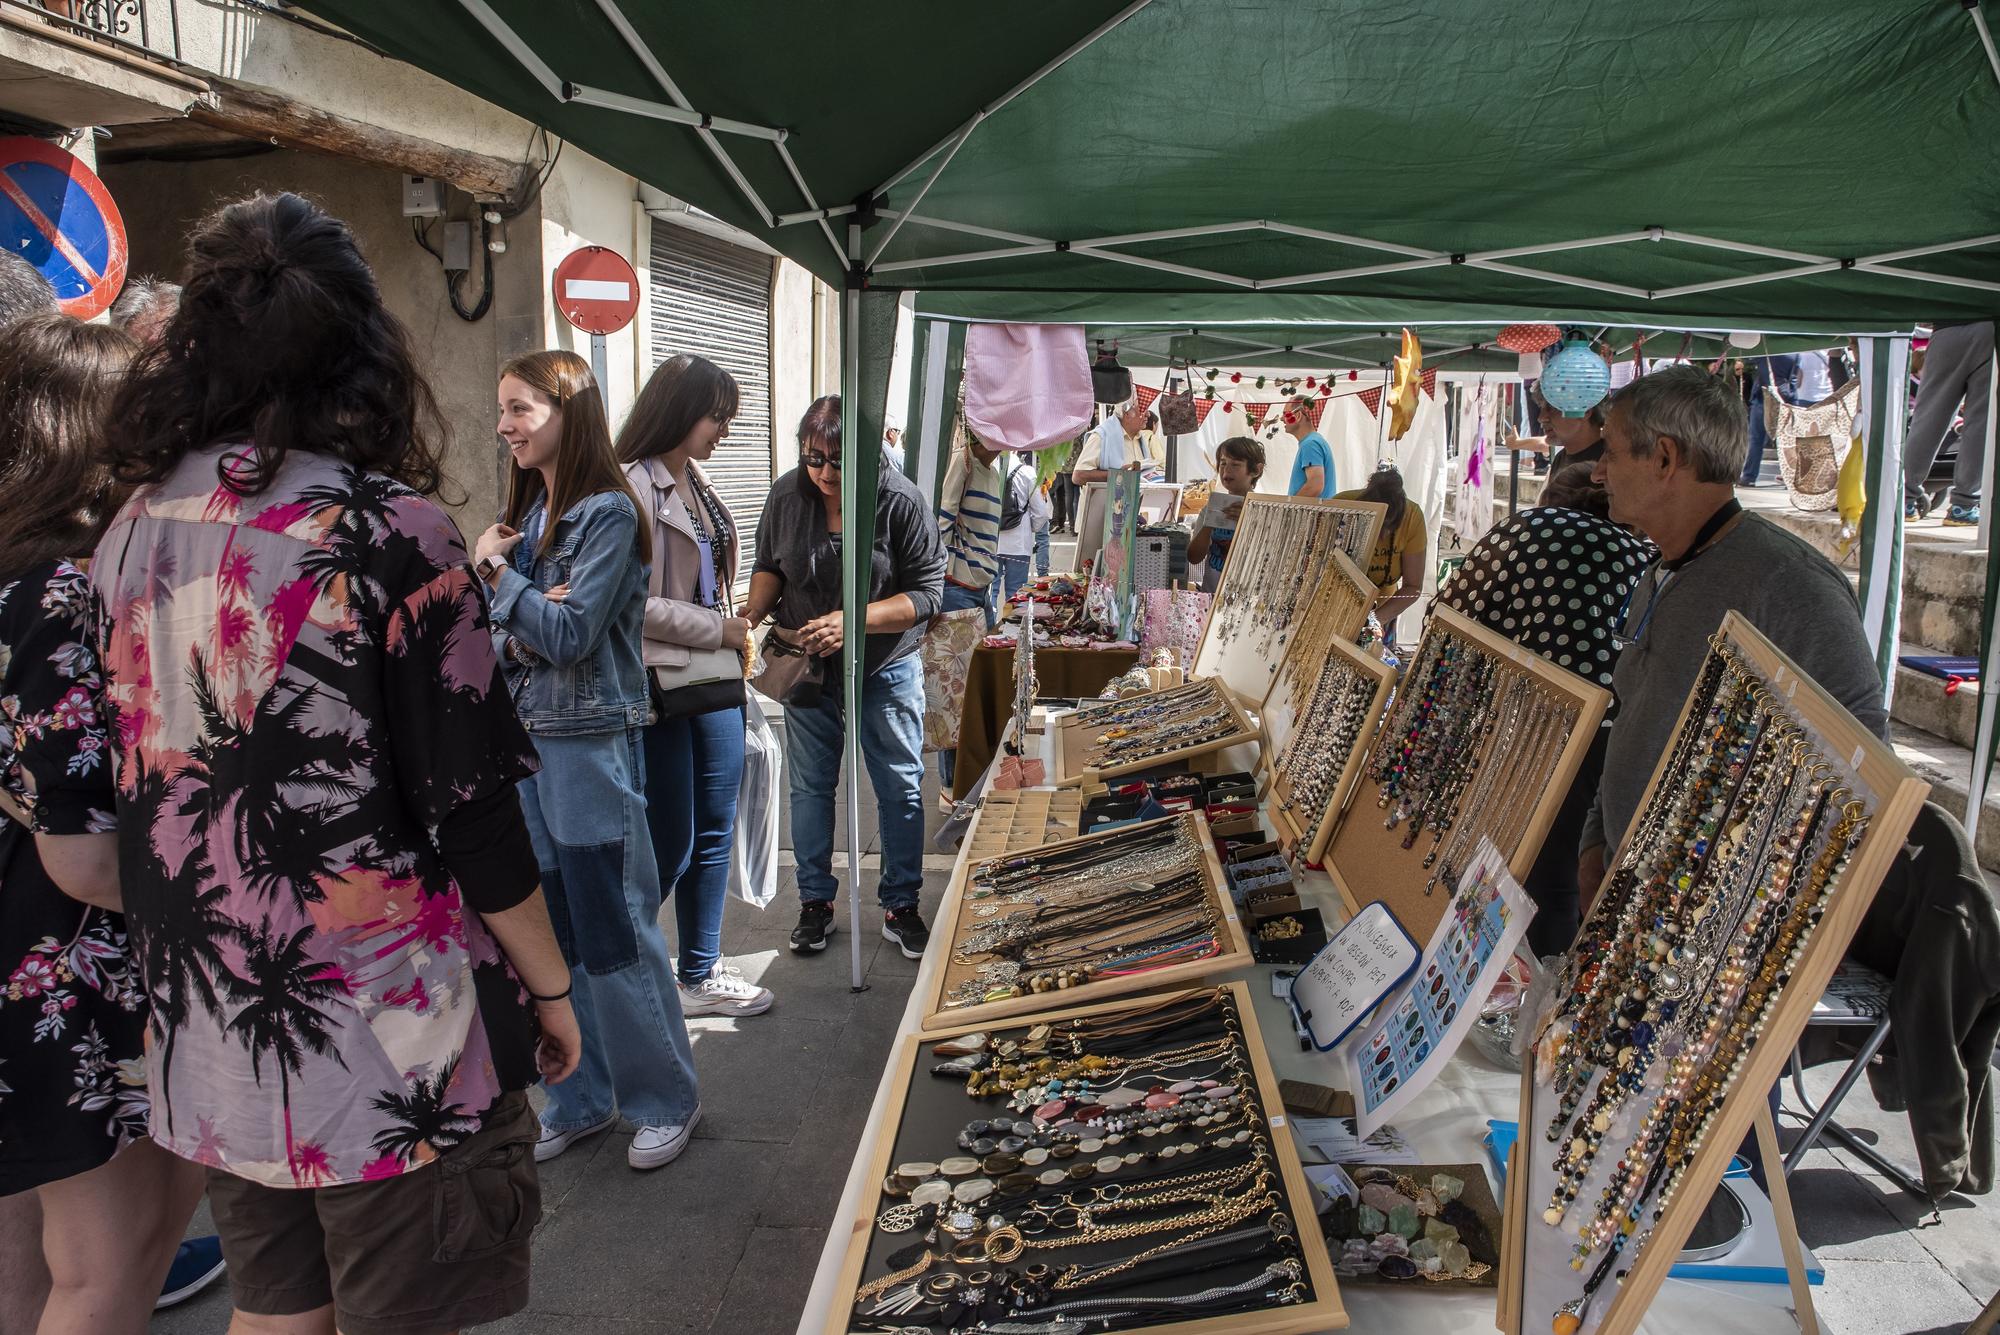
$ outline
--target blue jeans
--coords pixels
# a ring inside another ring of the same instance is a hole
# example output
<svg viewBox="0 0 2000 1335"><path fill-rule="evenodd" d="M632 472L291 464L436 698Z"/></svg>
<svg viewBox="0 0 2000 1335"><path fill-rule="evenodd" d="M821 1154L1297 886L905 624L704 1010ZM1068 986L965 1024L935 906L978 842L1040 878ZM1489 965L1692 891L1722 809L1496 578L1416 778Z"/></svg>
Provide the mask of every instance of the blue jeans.
<svg viewBox="0 0 2000 1335"><path fill-rule="evenodd" d="M648 824L663 896L674 899L679 980L690 987L709 977L720 956L720 938L730 876L738 798L745 758L745 719L742 707L661 720L644 729Z"/></svg>
<svg viewBox="0 0 2000 1335"><path fill-rule="evenodd" d="M543 1124L558 1131L591 1126L618 1111L640 1127L683 1124L698 1105L697 1087L691 1050L658 916L661 896L651 840L647 837L640 728L620 732L534 738L543 769L517 786L538 863L556 937L571 971L572 1001L584 1044L581 1062L569 1079L547 1087Z"/></svg>
<svg viewBox="0 0 2000 1335"><path fill-rule="evenodd" d="M1006 562L1011 558L1001 557L1002 574L984 590L974 590L947 580L943 586L940 609L941 613L973 608L985 608L988 629L998 622L997 608L1001 582L1005 578ZM940 780L948 791L953 782L955 771L955 749L944 749L939 752ZM919 732L921 736L921 703L920 699Z"/></svg>
<svg viewBox="0 0 2000 1335"><path fill-rule="evenodd" d="M1051 540L1049 527L1036 529L1034 539L1034 570L1036 575L1045 576L1050 573L1051 561Z"/></svg>
<svg viewBox="0 0 2000 1335"><path fill-rule="evenodd" d="M1030 577L1030 556L1000 555L1002 592L1004 597L1010 597L1027 583ZM1041 550L1040 558L1046 570L1046 533L1037 534L1036 542Z"/></svg>
<svg viewBox="0 0 2000 1335"><path fill-rule="evenodd" d="M882 867L878 884L879 903L887 910L916 906L923 878L924 818L922 793L924 692L921 659L913 652L862 679L861 749L878 810ZM791 803L791 833L801 900L831 904L839 888L832 870L836 781L844 761L844 714L839 680L834 678L818 706L785 708L786 757ZM859 801L857 776L849 775L849 801Z"/></svg>

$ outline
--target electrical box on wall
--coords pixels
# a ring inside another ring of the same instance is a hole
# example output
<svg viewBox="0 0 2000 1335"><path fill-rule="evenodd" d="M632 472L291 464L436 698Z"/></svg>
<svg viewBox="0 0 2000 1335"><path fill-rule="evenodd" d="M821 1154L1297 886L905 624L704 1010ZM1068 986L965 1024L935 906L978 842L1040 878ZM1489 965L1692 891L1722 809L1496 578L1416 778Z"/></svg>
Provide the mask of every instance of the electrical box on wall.
<svg viewBox="0 0 2000 1335"><path fill-rule="evenodd" d="M443 268L447 271L466 271L472 269L472 224L468 221L448 221L443 225L440 246Z"/></svg>
<svg viewBox="0 0 2000 1335"><path fill-rule="evenodd" d="M443 182L435 178L405 175L403 179L403 217L433 218L442 216L445 211Z"/></svg>

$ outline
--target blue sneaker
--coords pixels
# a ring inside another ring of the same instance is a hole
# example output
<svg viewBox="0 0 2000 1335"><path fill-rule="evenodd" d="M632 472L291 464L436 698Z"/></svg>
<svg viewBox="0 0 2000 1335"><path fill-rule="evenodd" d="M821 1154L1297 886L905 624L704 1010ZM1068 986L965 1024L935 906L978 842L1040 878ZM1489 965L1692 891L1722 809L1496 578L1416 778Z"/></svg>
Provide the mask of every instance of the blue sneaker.
<svg viewBox="0 0 2000 1335"><path fill-rule="evenodd" d="M1915 501L1906 501L1904 509L1904 517L1906 521L1915 521L1924 518L1927 512L1923 505Z"/></svg>
<svg viewBox="0 0 2000 1335"><path fill-rule="evenodd" d="M211 1235L182 1242L155 1305L155 1310L163 1310L185 1302L209 1286L224 1273L225 1266L218 1236Z"/></svg>
<svg viewBox="0 0 2000 1335"><path fill-rule="evenodd" d="M1949 507L1946 516L1942 522L1944 526L1975 527L1980 523L1980 509L1979 505L1963 506L1954 504Z"/></svg>

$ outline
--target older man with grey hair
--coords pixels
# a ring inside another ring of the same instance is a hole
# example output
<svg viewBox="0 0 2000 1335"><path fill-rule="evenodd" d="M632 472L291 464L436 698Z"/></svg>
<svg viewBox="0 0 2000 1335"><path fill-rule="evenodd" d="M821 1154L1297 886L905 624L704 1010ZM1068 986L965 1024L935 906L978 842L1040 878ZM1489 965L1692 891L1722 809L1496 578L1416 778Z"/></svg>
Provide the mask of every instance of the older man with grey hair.
<svg viewBox="0 0 2000 1335"><path fill-rule="evenodd" d="M1579 887L1587 905L1603 881L1608 846L1615 848L1633 818L1708 651L1708 640L1731 609L1739 612L1872 732L1887 736L1882 684L1861 625L1855 594L1841 571L1802 539L1757 514L1742 512L1733 490L1748 451L1747 421L1734 385L1694 365L1675 365L1633 381L1610 399L1605 428L1606 447L1593 475L1609 492L1611 518L1648 536L1661 556L1635 586L1616 628L1617 657L1613 679L1618 705L1598 793L1580 842Z"/></svg>
<svg viewBox="0 0 2000 1335"><path fill-rule="evenodd" d="M122 329L143 345L155 344L177 313L182 291L180 285L149 275L130 279L109 311L109 321L115 327Z"/></svg>

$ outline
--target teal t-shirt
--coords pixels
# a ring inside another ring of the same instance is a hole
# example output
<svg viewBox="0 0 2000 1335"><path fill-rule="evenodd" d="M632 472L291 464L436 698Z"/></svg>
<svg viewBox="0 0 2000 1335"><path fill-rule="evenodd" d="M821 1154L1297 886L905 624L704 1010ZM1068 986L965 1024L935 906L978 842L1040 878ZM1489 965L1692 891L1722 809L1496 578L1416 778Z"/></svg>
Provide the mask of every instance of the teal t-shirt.
<svg viewBox="0 0 2000 1335"><path fill-rule="evenodd" d="M1300 440L1293 466L1288 494L1297 495L1307 483L1306 468L1317 466L1323 471L1319 499L1331 498L1337 489L1330 443L1316 430Z"/></svg>

